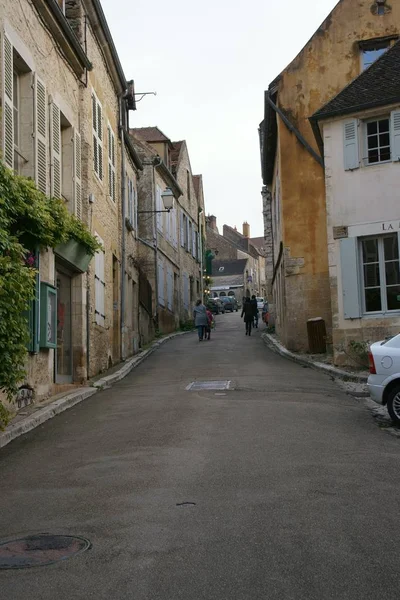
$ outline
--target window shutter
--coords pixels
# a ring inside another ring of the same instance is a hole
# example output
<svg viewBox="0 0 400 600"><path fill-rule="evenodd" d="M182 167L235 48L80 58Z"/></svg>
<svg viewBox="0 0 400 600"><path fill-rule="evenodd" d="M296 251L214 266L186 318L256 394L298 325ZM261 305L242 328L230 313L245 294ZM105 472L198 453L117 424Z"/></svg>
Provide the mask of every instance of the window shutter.
<svg viewBox="0 0 400 600"><path fill-rule="evenodd" d="M163 263L158 263L158 301L160 305L164 306L164 267Z"/></svg>
<svg viewBox="0 0 400 600"><path fill-rule="evenodd" d="M193 226L192 245L192 254L195 259L196 257L197 239L197 232L194 226Z"/></svg>
<svg viewBox="0 0 400 600"><path fill-rule="evenodd" d="M190 247L190 222L188 216L186 219L186 227L187 235L186 246L186 250L189 251Z"/></svg>
<svg viewBox="0 0 400 600"><path fill-rule="evenodd" d="M2 151L5 164L12 169L14 168L14 121L13 98L13 47L10 41L4 33L3 35L2 64L3 83L2 81L3 95L3 146Z"/></svg>
<svg viewBox="0 0 400 600"><path fill-rule="evenodd" d="M198 232L198 249L197 258L198 262L201 262L201 239L200 232Z"/></svg>
<svg viewBox="0 0 400 600"><path fill-rule="evenodd" d="M74 204L75 214L77 218L82 219L82 195L81 172L81 137L79 133L75 129L74 134Z"/></svg>
<svg viewBox="0 0 400 600"><path fill-rule="evenodd" d="M184 247L185 245L185 239L184 230L185 232L184 225L184 216L183 212L180 212L180 236L181 246Z"/></svg>
<svg viewBox="0 0 400 600"><path fill-rule="evenodd" d="M134 226L136 232L138 229L138 193L136 188L134 186L133 190L134 196Z"/></svg>
<svg viewBox="0 0 400 600"><path fill-rule="evenodd" d="M48 193L47 156L47 101L46 86L35 73L35 100L34 104L35 108L35 178L36 184L39 190L46 194Z"/></svg>
<svg viewBox="0 0 400 600"><path fill-rule="evenodd" d="M169 310L172 310L172 291L171 270L172 269L168 268L167 273L167 306Z"/></svg>
<svg viewBox="0 0 400 600"><path fill-rule="evenodd" d="M342 289L343 299L344 319L360 318L361 314L358 261L358 249L357 238L340 239L340 255L341 267Z"/></svg>
<svg viewBox="0 0 400 600"><path fill-rule="evenodd" d="M344 166L345 170L351 170L359 168L359 155L358 132L358 119L353 119L348 121L343 124L344 140Z"/></svg>
<svg viewBox="0 0 400 600"><path fill-rule="evenodd" d="M161 189L158 185L157 187L156 192L156 210L158 211L162 210L162 206ZM164 231L163 230L163 223L162 219L163 213L157 212L157 227L160 232Z"/></svg>
<svg viewBox="0 0 400 600"><path fill-rule="evenodd" d="M62 171L61 156L61 117L59 108L53 101L50 106L50 158L51 164L50 193L51 197L61 198L62 192L62 184L61 175Z"/></svg>
<svg viewBox="0 0 400 600"><path fill-rule="evenodd" d="M109 194L110 198L115 202L115 136L109 123L108 128L108 174Z"/></svg>
<svg viewBox="0 0 400 600"><path fill-rule="evenodd" d="M400 160L400 111L393 111L391 114L391 144L392 160L396 162Z"/></svg>

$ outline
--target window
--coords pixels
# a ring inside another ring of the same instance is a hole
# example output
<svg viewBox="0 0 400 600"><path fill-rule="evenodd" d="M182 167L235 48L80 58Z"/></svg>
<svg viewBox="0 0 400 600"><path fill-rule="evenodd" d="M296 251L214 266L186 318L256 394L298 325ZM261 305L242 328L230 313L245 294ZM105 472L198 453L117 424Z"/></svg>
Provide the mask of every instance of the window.
<svg viewBox="0 0 400 600"><path fill-rule="evenodd" d="M366 122L366 129L367 153L367 163L372 164L382 162L389 161L391 157L390 136L390 118L382 118L382 119Z"/></svg>
<svg viewBox="0 0 400 600"><path fill-rule="evenodd" d="M390 41L383 41L381 42L369 43L362 46L361 50L362 54L362 69L364 70L376 61L379 57L385 53L390 46Z"/></svg>
<svg viewBox="0 0 400 600"><path fill-rule="evenodd" d="M116 187L116 175L115 146L115 136L110 124L109 123L107 128L108 134L108 185L109 195L114 203L116 199L115 195Z"/></svg>
<svg viewBox="0 0 400 600"><path fill-rule="evenodd" d="M367 313L400 310L400 279L398 234L367 238L360 240L364 310Z"/></svg>
<svg viewBox="0 0 400 600"><path fill-rule="evenodd" d="M102 107L97 97L93 91L92 93L92 118L93 140L93 158L94 170L96 174L101 181L103 180L103 124Z"/></svg>
<svg viewBox="0 0 400 600"><path fill-rule="evenodd" d="M95 320L97 324L103 327L105 326L105 254L103 249L102 249L95 253ZM98 234L94 234L100 244L104 245L103 241Z"/></svg>
<svg viewBox="0 0 400 600"><path fill-rule="evenodd" d="M168 309L172 311L173 307L174 289L174 275L172 269L168 266L167 273L167 305Z"/></svg>
<svg viewBox="0 0 400 600"><path fill-rule="evenodd" d="M165 285L164 280L164 264L160 261L157 266L158 274L158 301L159 305L164 306L165 306L164 293L164 289Z"/></svg>

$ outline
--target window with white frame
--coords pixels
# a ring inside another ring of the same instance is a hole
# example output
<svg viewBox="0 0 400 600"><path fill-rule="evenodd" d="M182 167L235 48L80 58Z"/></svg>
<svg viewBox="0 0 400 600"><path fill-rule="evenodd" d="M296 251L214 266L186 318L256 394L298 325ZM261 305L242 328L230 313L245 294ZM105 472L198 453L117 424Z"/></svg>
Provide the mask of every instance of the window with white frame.
<svg viewBox="0 0 400 600"><path fill-rule="evenodd" d="M115 147L115 136L110 124L109 122L107 129L108 135L108 185L109 195L111 199L115 202L116 198L115 196L116 190L116 170Z"/></svg>
<svg viewBox="0 0 400 600"><path fill-rule="evenodd" d="M378 119L365 122L366 147L367 153L366 159L368 164L372 164L389 161L391 157L390 130L390 118L388 117Z"/></svg>
<svg viewBox="0 0 400 600"><path fill-rule="evenodd" d="M366 166L377 165L391 161L396 162L400 162L400 110L395 110L388 115L384 115L363 121L355 118L347 120L343 122L344 155L344 169L351 171L357 169L361 166Z"/></svg>
<svg viewBox="0 0 400 600"><path fill-rule="evenodd" d="M97 233L95 236L103 248L96 252L95 257L95 320L97 324L103 327L105 326L105 261L104 242Z"/></svg>
<svg viewBox="0 0 400 600"><path fill-rule="evenodd" d="M93 162L95 174L102 182L103 178L103 114L102 107L94 91L92 91L92 120L93 142Z"/></svg>
<svg viewBox="0 0 400 600"><path fill-rule="evenodd" d="M396 311L400 310L400 283L399 250L398 236L397 233L392 235L363 238L360 239L360 248L362 271L362 279L364 312L369 313L384 313L390 311Z"/></svg>

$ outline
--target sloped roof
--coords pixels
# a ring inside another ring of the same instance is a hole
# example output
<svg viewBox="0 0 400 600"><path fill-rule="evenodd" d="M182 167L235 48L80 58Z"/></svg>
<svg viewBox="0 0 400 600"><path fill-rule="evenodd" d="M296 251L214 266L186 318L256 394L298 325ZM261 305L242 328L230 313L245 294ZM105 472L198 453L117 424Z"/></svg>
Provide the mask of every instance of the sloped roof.
<svg viewBox="0 0 400 600"><path fill-rule="evenodd" d="M152 127L134 128L130 129L130 133L138 137L144 141L149 143L166 142L171 143L169 138L156 126Z"/></svg>
<svg viewBox="0 0 400 600"><path fill-rule="evenodd" d="M265 238L263 237L253 237L255 238L250 238L250 243L259 251L265 248Z"/></svg>
<svg viewBox="0 0 400 600"><path fill-rule="evenodd" d="M316 121L329 117L348 114L369 108L384 106L400 102L400 42L399 41L350 83L330 101L312 115L311 120Z"/></svg>
<svg viewBox="0 0 400 600"><path fill-rule="evenodd" d="M212 276L224 277L228 276L237 275L243 275L247 264L247 259L233 259L229 260L212 260Z"/></svg>
<svg viewBox="0 0 400 600"><path fill-rule="evenodd" d="M172 145L172 149L170 158L172 166L176 166L178 163L181 149L184 142L185 141L179 141L177 142L173 142Z"/></svg>
<svg viewBox="0 0 400 600"><path fill-rule="evenodd" d="M221 287L242 287L244 283L243 274L243 273L237 275L232 275L224 277L217 276L213 276L211 290L214 290Z"/></svg>

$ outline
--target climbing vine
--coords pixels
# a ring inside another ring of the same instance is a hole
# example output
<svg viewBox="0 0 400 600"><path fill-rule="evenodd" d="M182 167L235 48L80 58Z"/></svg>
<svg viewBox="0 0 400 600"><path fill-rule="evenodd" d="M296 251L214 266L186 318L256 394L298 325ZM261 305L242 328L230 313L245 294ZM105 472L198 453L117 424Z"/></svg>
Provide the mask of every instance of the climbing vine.
<svg viewBox="0 0 400 600"><path fill-rule="evenodd" d="M63 200L47 197L37 189L33 181L16 175L0 162L0 391L5 392L7 398L10 402L15 395L20 381L24 378L29 332L26 314L30 301L33 297L36 272L33 252L37 249L52 248L73 238L81 244L89 254L94 255L100 245L84 224L69 213ZM0 427L7 422L6 408L0 403Z"/></svg>

